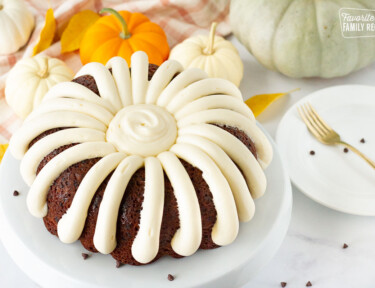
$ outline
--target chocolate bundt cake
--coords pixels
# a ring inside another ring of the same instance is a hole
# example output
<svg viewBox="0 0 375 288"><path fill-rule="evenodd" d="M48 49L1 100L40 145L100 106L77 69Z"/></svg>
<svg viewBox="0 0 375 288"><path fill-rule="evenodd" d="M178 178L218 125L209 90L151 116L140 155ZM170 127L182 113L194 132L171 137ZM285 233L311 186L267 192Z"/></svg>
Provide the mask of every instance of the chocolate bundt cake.
<svg viewBox="0 0 375 288"><path fill-rule="evenodd" d="M147 55L141 51L132 55L132 66L130 71L125 60L119 57L112 58L105 67L98 63L89 63L82 68L72 82L61 83L51 88L43 102L27 119L11 140L10 149L16 158L22 159L20 170L25 181L30 187L27 198L27 205L32 215L43 218L46 228L64 243L71 243L79 240L87 250L111 255L118 261L125 264L139 265L153 262L166 254L176 258L194 254L199 249L210 249L229 244L235 240L239 227L239 221L247 222L253 217L255 208L253 199L260 197L266 189L266 178L263 170L272 160L272 149L266 137L257 126L252 112L243 102L241 93L236 86L225 80L208 78L204 71L197 69L184 70L177 61L167 61L159 67L148 63Z"/></svg>

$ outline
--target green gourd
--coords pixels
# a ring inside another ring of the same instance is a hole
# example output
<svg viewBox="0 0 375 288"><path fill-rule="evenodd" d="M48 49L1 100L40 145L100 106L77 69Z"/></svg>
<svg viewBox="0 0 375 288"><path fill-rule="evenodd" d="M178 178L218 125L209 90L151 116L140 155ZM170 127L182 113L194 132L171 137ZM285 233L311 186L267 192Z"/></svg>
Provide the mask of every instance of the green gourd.
<svg viewBox="0 0 375 288"><path fill-rule="evenodd" d="M370 0L244 0L232 0L230 8L230 20L234 34L262 65L269 69L278 71L292 78L311 77L318 77L329 78L343 76L367 66L375 60L375 37L359 38L344 38L341 30L340 17L339 13L341 8L375 9L375 1Z"/></svg>

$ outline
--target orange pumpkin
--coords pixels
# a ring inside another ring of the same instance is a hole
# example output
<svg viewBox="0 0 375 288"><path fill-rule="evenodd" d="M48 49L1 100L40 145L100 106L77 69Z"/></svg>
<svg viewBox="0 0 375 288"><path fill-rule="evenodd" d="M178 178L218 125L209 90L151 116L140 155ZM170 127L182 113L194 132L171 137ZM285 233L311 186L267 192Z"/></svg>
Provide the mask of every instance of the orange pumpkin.
<svg viewBox="0 0 375 288"><path fill-rule="evenodd" d="M147 53L150 63L160 65L168 58L170 50L165 33L160 26L152 22L144 15L140 13L131 13L127 11L118 11L108 8L103 8L100 13L108 12L112 15L103 16L90 27L83 37L80 47L80 55L82 63L97 62L104 64L111 58L115 56L121 56L130 64L131 55L136 51L141 50Z"/></svg>

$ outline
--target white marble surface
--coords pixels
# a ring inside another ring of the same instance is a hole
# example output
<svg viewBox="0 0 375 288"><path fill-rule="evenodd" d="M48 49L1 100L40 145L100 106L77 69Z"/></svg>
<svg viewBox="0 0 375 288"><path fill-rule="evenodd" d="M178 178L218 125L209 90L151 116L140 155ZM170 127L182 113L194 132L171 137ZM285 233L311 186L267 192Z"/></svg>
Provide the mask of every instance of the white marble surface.
<svg viewBox="0 0 375 288"><path fill-rule="evenodd" d="M302 194L297 188L293 187L294 202L292 219L289 231L280 250L272 261L261 271L259 275L242 288L263 288L280 287L280 282L287 282L287 288L305 287L307 281L311 281L312 287L327 288L375 288L375 218L348 215L328 209L314 202ZM246 91L243 97L247 98L256 94L288 91L298 87L302 89L289 97L280 100L267 110L259 119L272 136L275 136L277 125L285 111L295 102L311 92L329 86L347 84L359 84L374 85L375 73L375 64L365 69L346 77L331 80L317 79L290 79L275 72L268 71L259 65L253 58L237 41L232 40L239 49L245 65L245 77L241 86L242 91ZM0 287L9 288L21 287L26 288L32 288L37 287L14 264L0 243ZM343 243L347 243L350 247L342 249Z"/></svg>

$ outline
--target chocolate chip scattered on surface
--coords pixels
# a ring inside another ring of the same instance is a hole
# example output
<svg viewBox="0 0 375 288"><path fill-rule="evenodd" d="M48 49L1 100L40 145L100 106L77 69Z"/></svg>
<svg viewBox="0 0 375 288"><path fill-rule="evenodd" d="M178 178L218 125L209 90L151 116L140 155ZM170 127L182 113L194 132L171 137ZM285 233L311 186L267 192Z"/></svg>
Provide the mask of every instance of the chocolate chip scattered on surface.
<svg viewBox="0 0 375 288"><path fill-rule="evenodd" d="M83 253L81 254L83 259L85 260L90 256L86 253Z"/></svg>
<svg viewBox="0 0 375 288"><path fill-rule="evenodd" d="M173 281L175 278L173 275L169 274L168 275L168 279L169 281Z"/></svg>
<svg viewBox="0 0 375 288"><path fill-rule="evenodd" d="M122 265L122 263L121 262L117 260L116 263L116 268L120 268Z"/></svg>
<svg viewBox="0 0 375 288"><path fill-rule="evenodd" d="M363 137L360 141L361 143L365 143L366 142L364 138Z"/></svg>
<svg viewBox="0 0 375 288"><path fill-rule="evenodd" d="M309 154L311 155L315 155L315 151L313 150L311 150Z"/></svg>
<svg viewBox="0 0 375 288"><path fill-rule="evenodd" d="M349 149L347 148L345 148L343 149L344 153L348 153L349 151Z"/></svg>
<svg viewBox="0 0 375 288"><path fill-rule="evenodd" d="M16 190L14 190L13 195L14 196L18 196L21 194Z"/></svg>
<svg viewBox="0 0 375 288"><path fill-rule="evenodd" d="M312 285L312 284L309 280L306 284L306 287L311 287Z"/></svg>
<svg viewBox="0 0 375 288"><path fill-rule="evenodd" d="M286 287L287 285L287 283L286 282L282 282L280 283L281 287Z"/></svg>
<svg viewBox="0 0 375 288"><path fill-rule="evenodd" d="M342 248L344 249L348 248L348 245L345 243L344 243Z"/></svg>

